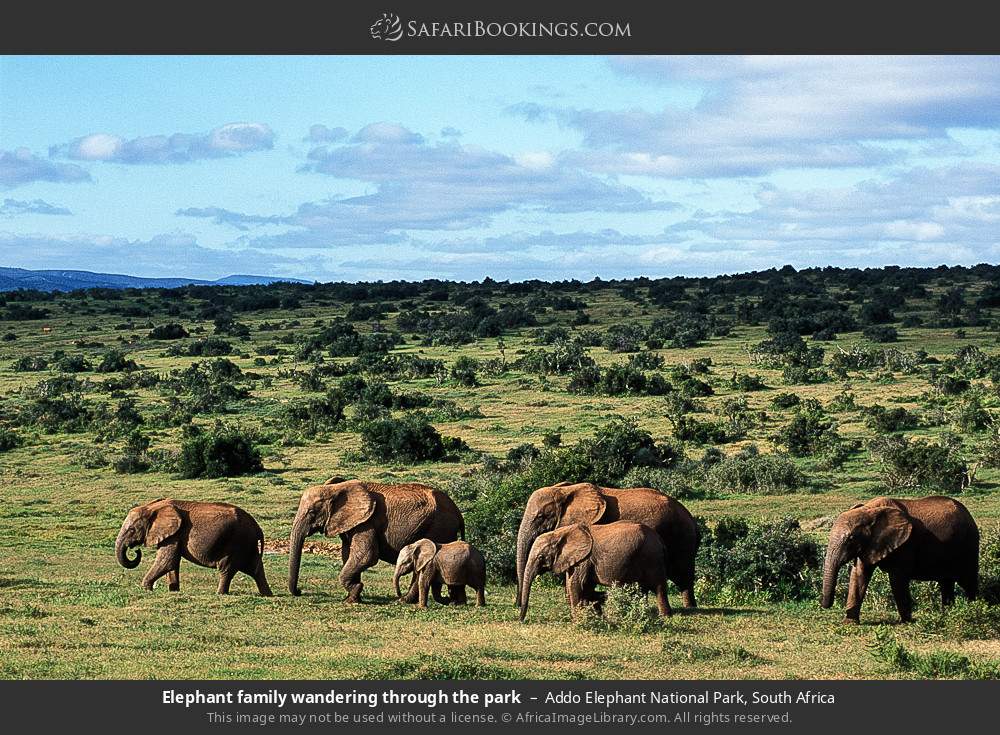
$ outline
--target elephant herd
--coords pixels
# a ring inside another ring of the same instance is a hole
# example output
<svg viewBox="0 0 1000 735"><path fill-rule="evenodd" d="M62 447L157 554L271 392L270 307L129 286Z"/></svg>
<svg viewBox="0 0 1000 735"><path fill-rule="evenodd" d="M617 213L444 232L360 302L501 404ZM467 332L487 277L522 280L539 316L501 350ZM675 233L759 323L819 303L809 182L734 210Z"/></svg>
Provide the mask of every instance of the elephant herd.
<svg viewBox="0 0 1000 735"><path fill-rule="evenodd" d="M650 488L605 488L590 483L562 483L535 491L526 503L516 542L517 602L522 622L527 615L532 582L544 570L564 576L567 600L572 610L589 603L599 611L604 595L596 587L636 583L644 592L654 592L660 615L671 615L666 588L668 580L677 585L684 607L695 607L694 582L699 533L695 519L679 501ZM288 590L299 596L299 575L304 539L317 532L340 538L343 566L338 578L350 602L360 602L363 589L362 572L383 561L395 564L393 585L400 600L425 607L430 595L441 604L466 604L466 587L474 591L477 605L485 605L486 564L482 553L464 541L465 525L461 511L445 492L419 483L384 484L334 478L306 489L302 494L290 533ZM898 613L904 622L911 620L910 580L938 581L944 605L953 602L956 582L971 600L976 597L978 584L979 532L975 521L963 504L944 496L913 499L876 498L842 513L833 523L825 560L821 606L831 607L839 569L851 563L846 620L857 623L867 586L875 567L887 572ZM249 513L231 504L160 499L130 510L116 539L116 558L123 567L136 568L141 561L140 545L157 548L156 556L141 585L148 590L166 574L170 591L178 591L180 559L219 570L218 593L226 594L237 571L253 577L261 595L271 596L262 561L264 538L260 526ZM400 578L413 574L407 593L401 593Z"/></svg>

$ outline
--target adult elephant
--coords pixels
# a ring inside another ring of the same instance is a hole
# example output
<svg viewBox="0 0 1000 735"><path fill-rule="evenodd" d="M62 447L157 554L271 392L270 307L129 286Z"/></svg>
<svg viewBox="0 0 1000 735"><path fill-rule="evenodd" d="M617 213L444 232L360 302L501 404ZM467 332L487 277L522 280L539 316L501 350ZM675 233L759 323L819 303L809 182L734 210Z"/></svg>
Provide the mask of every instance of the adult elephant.
<svg viewBox="0 0 1000 735"><path fill-rule="evenodd" d="M831 530L825 560L821 604L823 608L832 607L838 571L847 563L853 561L845 617L847 622L857 623L870 578L876 567L888 572L892 592L901 620L910 623L912 610L910 580L939 581L943 605L950 605L954 599L956 581L970 600L978 594L979 532L976 522L963 504L946 496L931 496L916 499L897 499L881 497L854 506L837 517Z"/></svg>
<svg viewBox="0 0 1000 735"><path fill-rule="evenodd" d="M537 489L528 500L519 528L516 551L517 603L520 607L526 562L533 543L542 534L573 523L606 524L621 520L633 521L645 525L658 533L667 552L667 578L678 587L685 607L696 607L694 592L695 561L699 540L698 528L690 512L678 500L649 488L608 488L589 483L565 483Z"/></svg>
<svg viewBox="0 0 1000 735"><path fill-rule="evenodd" d="M302 549L306 537L317 532L340 537L343 568L338 579L347 591L349 602L359 602L363 587L361 573L381 560L395 564L400 549L423 537L438 543L447 543L464 536L464 519L456 505L446 493L423 484L383 484L333 478L325 484L309 487L303 492L290 536L289 592L299 596L298 581Z"/></svg>

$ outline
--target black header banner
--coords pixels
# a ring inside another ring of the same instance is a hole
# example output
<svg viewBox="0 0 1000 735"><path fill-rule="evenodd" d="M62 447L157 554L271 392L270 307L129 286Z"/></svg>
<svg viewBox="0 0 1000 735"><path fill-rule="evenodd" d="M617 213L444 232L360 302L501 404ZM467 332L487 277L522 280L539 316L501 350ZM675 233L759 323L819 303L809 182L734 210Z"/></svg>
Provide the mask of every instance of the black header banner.
<svg viewBox="0 0 1000 735"><path fill-rule="evenodd" d="M174 0L167 4L116 0L60 4L43 1L7 5L0 27L0 53L114 54L454 54L837 53L985 53L1000 50L1000 37L991 18L983 17L991 5L959 2L941 5L891 2L852 2L823 3L782 0L702 0L698 2L663 2L545 3L511 0L501 3L476 3L439 0L356 3L292 0L281 3Z"/></svg>

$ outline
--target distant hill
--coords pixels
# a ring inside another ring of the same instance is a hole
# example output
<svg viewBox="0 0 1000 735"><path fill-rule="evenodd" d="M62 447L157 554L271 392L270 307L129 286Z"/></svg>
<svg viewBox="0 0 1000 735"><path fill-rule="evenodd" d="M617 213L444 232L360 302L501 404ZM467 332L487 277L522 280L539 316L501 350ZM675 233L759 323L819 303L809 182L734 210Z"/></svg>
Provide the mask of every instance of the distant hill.
<svg viewBox="0 0 1000 735"><path fill-rule="evenodd" d="M182 278L148 278L117 274L96 273L87 271L71 270L34 270L0 267L0 292L21 289L34 289L42 291L68 291L91 288L110 288L114 289L135 288L173 288L188 285L227 285L232 286L265 285L277 282L310 283L299 279L252 275L231 275L215 280L206 280Z"/></svg>

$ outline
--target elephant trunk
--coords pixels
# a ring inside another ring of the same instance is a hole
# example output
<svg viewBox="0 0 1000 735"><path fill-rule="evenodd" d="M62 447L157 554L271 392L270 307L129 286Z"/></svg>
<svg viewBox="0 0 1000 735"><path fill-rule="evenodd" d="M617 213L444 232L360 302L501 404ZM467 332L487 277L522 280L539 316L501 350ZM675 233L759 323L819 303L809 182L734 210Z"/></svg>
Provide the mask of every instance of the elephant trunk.
<svg viewBox="0 0 1000 735"><path fill-rule="evenodd" d="M843 558L843 540L832 540L828 546L824 564L823 584L822 588L821 607L830 608L833 604L838 572L845 562Z"/></svg>
<svg viewBox="0 0 1000 735"><path fill-rule="evenodd" d="M519 599L520 611L519 618L522 623L525 620L528 608L530 595L530 590L533 582L538 573L539 564L537 558L532 558L527 561L523 581L519 587Z"/></svg>
<svg viewBox="0 0 1000 735"><path fill-rule="evenodd" d="M134 569L139 565L142 555L141 550L137 548L134 559L130 559L127 552L128 548L125 542L125 528L123 528L116 539L116 556L117 560L122 567L129 569Z"/></svg>
<svg viewBox="0 0 1000 735"><path fill-rule="evenodd" d="M397 566L394 573L393 578L393 584L395 593L397 598L400 598L402 596L400 586L400 580L402 576L406 573L401 566Z"/></svg>
<svg viewBox="0 0 1000 735"><path fill-rule="evenodd" d="M309 530L307 521L303 516L297 515L290 535L289 550L289 569L288 588L290 593L297 596L301 594L298 584L299 573L304 542Z"/></svg>
<svg viewBox="0 0 1000 735"><path fill-rule="evenodd" d="M517 598L515 604L522 605L521 594L527 560L531 547L539 532L533 521L526 512L519 527L516 549Z"/></svg>

